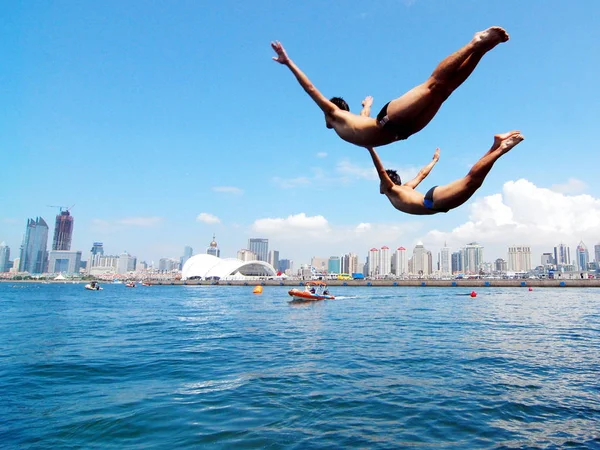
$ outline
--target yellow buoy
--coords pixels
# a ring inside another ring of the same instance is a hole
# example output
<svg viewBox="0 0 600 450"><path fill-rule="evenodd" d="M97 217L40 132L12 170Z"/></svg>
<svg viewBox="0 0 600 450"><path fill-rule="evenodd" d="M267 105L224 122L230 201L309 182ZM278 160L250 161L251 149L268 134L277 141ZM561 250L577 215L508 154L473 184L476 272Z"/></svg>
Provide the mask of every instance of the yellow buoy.
<svg viewBox="0 0 600 450"><path fill-rule="evenodd" d="M253 293L256 294L262 294L263 290L263 287L260 285L258 285L254 288Z"/></svg>

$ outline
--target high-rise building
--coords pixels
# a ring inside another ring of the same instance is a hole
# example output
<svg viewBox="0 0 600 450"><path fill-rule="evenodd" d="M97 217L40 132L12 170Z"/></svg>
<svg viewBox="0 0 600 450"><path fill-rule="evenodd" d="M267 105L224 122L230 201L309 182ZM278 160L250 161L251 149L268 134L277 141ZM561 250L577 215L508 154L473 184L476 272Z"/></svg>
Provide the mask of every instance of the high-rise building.
<svg viewBox="0 0 600 450"><path fill-rule="evenodd" d="M90 256L87 262L86 270L89 275L112 274L116 274L119 262L119 256L105 255L99 252L95 254L90 253Z"/></svg>
<svg viewBox="0 0 600 450"><path fill-rule="evenodd" d="M554 257L556 265L558 266L571 265L570 252L570 248L565 245L561 243L556 247L554 247Z"/></svg>
<svg viewBox="0 0 600 450"><path fill-rule="evenodd" d="M92 256L97 255L104 255L103 243L101 242L94 242L90 252Z"/></svg>
<svg viewBox="0 0 600 450"><path fill-rule="evenodd" d="M215 235L213 233L213 239L210 243L209 246L206 250L206 254L212 255L218 257L220 257L220 250L215 239Z"/></svg>
<svg viewBox="0 0 600 450"><path fill-rule="evenodd" d="M20 257L20 267L18 271L39 274L46 271L48 256L47 252L48 226L42 217L38 217L36 220L28 219L25 234L21 248Z"/></svg>
<svg viewBox="0 0 600 450"><path fill-rule="evenodd" d="M185 246L184 249L183 255L180 259L180 269L182 269L187 260L193 256L193 248L189 246Z"/></svg>
<svg viewBox="0 0 600 450"><path fill-rule="evenodd" d="M439 270L442 275L449 275L452 273L451 260L451 250L444 242L444 247L440 248L439 261Z"/></svg>
<svg viewBox="0 0 600 450"><path fill-rule="evenodd" d="M541 257L541 264L543 267L547 267L552 266L556 264L552 253L543 253Z"/></svg>
<svg viewBox="0 0 600 450"><path fill-rule="evenodd" d="M408 266L407 261L406 248L401 246L395 251L393 257L392 262L392 266L393 274L397 276L402 276L408 274Z"/></svg>
<svg viewBox="0 0 600 450"><path fill-rule="evenodd" d="M247 262L248 261L253 261L257 260L257 255L253 252L249 250L245 249L242 249L237 252L237 259Z"/></svg>
<svg viewBox="0 0 600 450"><path fill-rule="evenodd" d="M135 271L136 267L136 257L132 256L125 251L118 257L117 270L117 274L125 274L128 272Z"/></svg>
<svg viewBox="0 0 600 450"><path fill-rule="evenodd" d="M496 259L494 264L494 268L496 272L506 273L508 269L508 265L506 261L501 258L497 258L499 259Z"/></svg>
<svg viewBox="0 0 600 450"><path fill-rule="evenodd" d="M180 262L175 259L171 258L161 258L159 261L159 271L166 272L172 272L178 269L179 263Z"/></svg>
<svg viewBox="0 0 600 450"><path fill-rule="evenodd" d="M577 262L579 270L583 271L587 270L589 261L589 255L587 247L581 240L576 249L576 254Z"/></svg>
<svg viewBox="0 0 600 450"><path fill-rule="evenodd" d="M279 260L279 271L283 273L285 273L288 271L293 271L293 261L292 261L288 259L283 259Z"/></svg>
<svg viewBox="0 0 600 450"><path fill-rule="evenodd" d="M48 273L62 273L75 274L79 273L82 251L73 251L60 250L56 251L49 251Z"/></svg>
<svg viewBox="0 0 600 450"><path fill-rule="evenodd" d="M340 257L336 256L331 256L328 261L328 273L331 274L340 274L341 272L341 261Z"/></svg>
<svg viewBox="0 0 600 450"><path fill-rule="evenodd" d="M354 253L349 253L342 256L341 267L341 273L345 273L350 274L359 272L358 255ZM362 269L361 272L362 274Z"/></svg>
<svg viewBox="0 0 600 450"><path fill-rule="evenodd" d="M531 250L529 246L512 246L508 248L508 270L514 272L527 272L531 270Z"/></svg>
<svg viewBox="0 0 600 450"><path fill-rule="evenodd" d="M380 249L379 256L379 265L378 276L386 276L391 274L391 257L389 251L389 247L384 246Z"/></svg>
<svg viewBox="0 0 600 450"><path fill-rule="evenodd" d="M68 251L71 249L71 245L74 221L68 209L63 210L61 206L61 211L56 217L52 248L53 252L59 250L64 251Z"/></svg>
<svg viewBox="0 0 600 450"><path fill-rule="evenodd" d="M379 260L379 250L376 248L370 248L367 259L368 267L367 272L367 276L372 277L376 277L379 272L379 266L378 268Z"/></svg>
<svg viewBox="0 0 600 450"><path fill-rule="evenodd" d="M327 273L328 265L328 258L318 257L312 257L311 260L311 265L316 271L317 272L323 274L323 273Z"/></svg>
<svg viewBox="0 0 600 450"><path fill-rule="evenodd" d="M413 255L411 259L412 271L413 274L422 275L424 276L432 274L432 256L431 252L424 248L424 246L422 243L418 243L413 250Z"/></svg>
<svg viewBox="0 0 600 450"><path fill-rule="evenodd" d="M262 261L267 262L268 254L268 239L260 238L250 238L248 241L248 249L256 254L258 260Z"/></svg>
<svg viewBox="0 0 600 450"><path fill-rule="evenodd" d="M461 251L462 255L462 261L463 269L465 273L474 274L478 274L480 269L483 262L483 247L476 243L477 242L473 242L466 245Z"/></svg>
<svg viewBox="0 0 600 450"><path fill-rule="evenodd" d="M4 241L0 245L0 273L8 272L10 268L9 266L10 256L10 249Z"/></svg>
<svg viewBox="0 0 600 450"><path fill-rule="evenodd" d="M600 263L600 244L596 244L594 247L595 258L595 262L598 263Z"/></svg>
<svg viewBox="0 0 600 450"><path fill-rule="evenodd" d="M453 274L462 272L463 270L462 251L456 251L458 252L453 252L451 255L451 269Z"/></svg>
<svg viewBox="0 0 600 450"><path fill-rule="evenodd" d="M276 271L279 271L279 251L275 250L272 250L268 252L268 263L271 264Z"/></svg>

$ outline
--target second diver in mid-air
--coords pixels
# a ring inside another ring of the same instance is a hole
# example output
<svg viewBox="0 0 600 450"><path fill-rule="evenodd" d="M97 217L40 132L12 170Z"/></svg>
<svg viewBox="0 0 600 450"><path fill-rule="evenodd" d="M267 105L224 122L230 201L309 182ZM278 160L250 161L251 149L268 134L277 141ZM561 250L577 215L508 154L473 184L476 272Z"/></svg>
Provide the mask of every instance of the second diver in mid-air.
<svg viewBox="0 0 600 450"><path fill-rule="evenodd" d="M490 149L471 169L466 176L443 186L434 186L424 195L415 189L430 172L439 159L439 148L435 151L432 161L420 170L415 178L403 184L395 170L386 170L372 146L367 148L371 156L380 180L380 193L386 195L393 206L400 211L410 214L419 215L428 215L443 212L456 208L466 202L480 187L495 162L503 155L525 139L519 131L513 131L507 133L495 135L493 144Z"/></svg>

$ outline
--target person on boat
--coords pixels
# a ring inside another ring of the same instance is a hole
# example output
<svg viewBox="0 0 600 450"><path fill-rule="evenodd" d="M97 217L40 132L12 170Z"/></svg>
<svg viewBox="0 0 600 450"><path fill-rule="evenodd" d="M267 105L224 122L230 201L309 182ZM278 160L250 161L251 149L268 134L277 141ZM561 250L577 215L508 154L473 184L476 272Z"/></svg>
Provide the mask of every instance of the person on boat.
<svg viewBox="0 0 600 450"><path fill-rule="evenodd" d="M434 186L424 195L414 190L428 175L439 159L440 150L436 149L431 162L421 169L415 178L403 184L399 176L395 170L386 170L380 160L373 147L367 148L371 156L380 179L380 193L385 195L396 209L409 214L420 215L428 215L440 212L447 212L465 203L479 188L495 162L501 157L524 139L523 135L518 131L512 131L507 133L495 135L493 144L490 149L471 169L466 176L443 186Z"/></svg>
<svg viewBox="0 0 600 450"><path fill-rule="evenodd" d="M279 41L272 42L271 46L277 55L273 60L288 67L303 88L324 113L326 127L334 130L343 140L362 147L376 147L386 145L399 140L403 140L423 129L433 118L445 100L468 78L484 55L500 43L508 41L509 37L505 30L499 27L492 27L477 33L469 43L442 61L425 82L415 87L400 97L388 102L381 110L376 118L371 118L366 114L357 114L350 113L348 104L340 97L327 98L312 84L308 78L289 57Z"/></svg>

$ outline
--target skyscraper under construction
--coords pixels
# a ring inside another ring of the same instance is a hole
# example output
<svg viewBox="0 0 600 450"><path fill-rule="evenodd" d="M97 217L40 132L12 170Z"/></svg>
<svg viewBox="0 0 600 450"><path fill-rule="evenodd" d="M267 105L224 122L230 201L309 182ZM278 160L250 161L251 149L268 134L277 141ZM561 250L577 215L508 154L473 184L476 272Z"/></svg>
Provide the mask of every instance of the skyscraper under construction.
<svg viewBox="0 0 600 450"><path fill-rule="evenodd" d="M52 249L54 251L58 251L63 250L68 251L71 249L71 245L73 229L73 216L71 216L69 210L61 207L61 211L56 217Z"/></svg>

